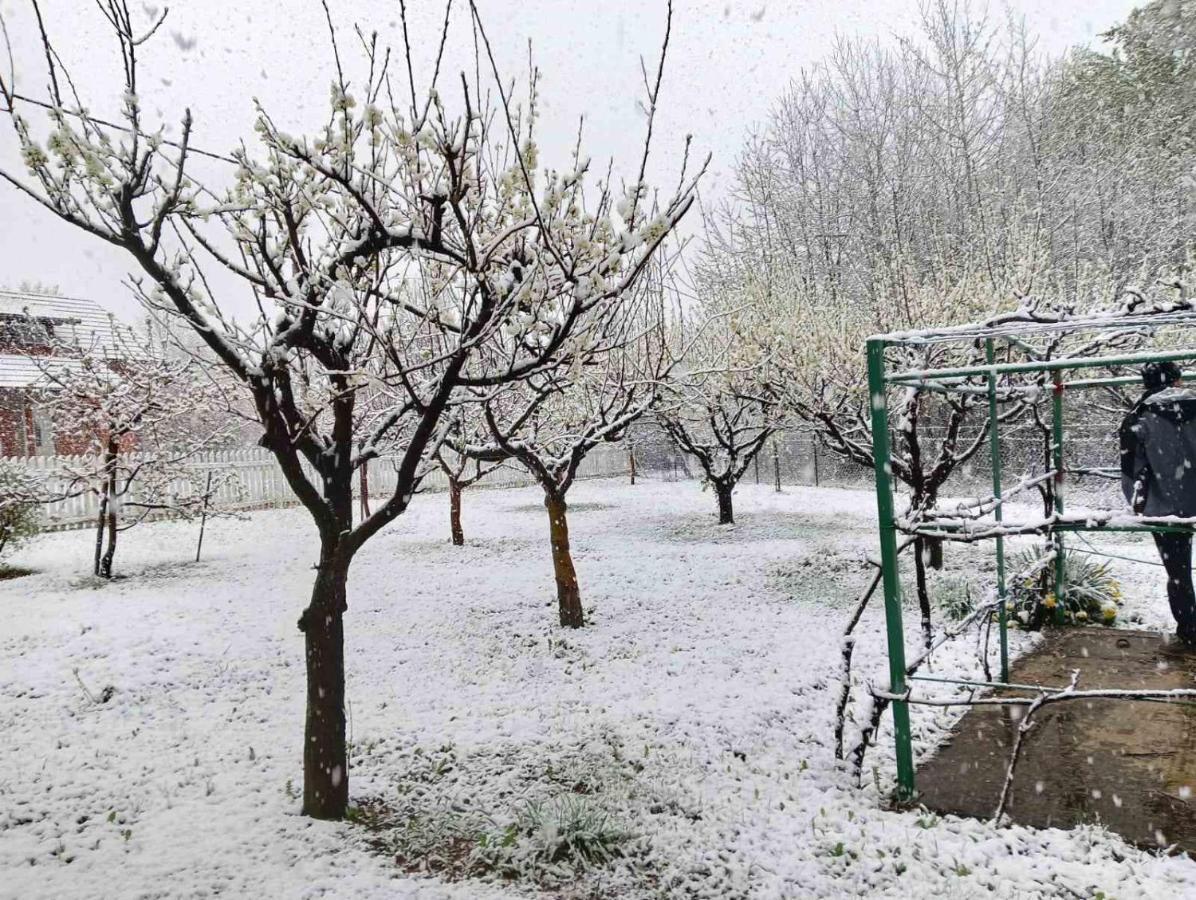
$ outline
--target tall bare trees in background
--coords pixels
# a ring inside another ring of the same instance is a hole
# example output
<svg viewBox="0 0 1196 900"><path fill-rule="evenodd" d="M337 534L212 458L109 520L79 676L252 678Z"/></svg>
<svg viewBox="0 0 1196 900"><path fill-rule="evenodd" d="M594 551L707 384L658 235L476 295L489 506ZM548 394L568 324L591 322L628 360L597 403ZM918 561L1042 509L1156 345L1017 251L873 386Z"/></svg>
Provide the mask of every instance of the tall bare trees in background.
<svg viewBox="0 0 1196 900"><path fill-rule="evenodd" d="M445 415L466 392L494 390L518 380L550 383L575 360L574 341L586 340L622 308L660 245L692 204L694 183L687 179L649 210L642 169L625 192L609 181L587 186L588 163L578 154L562 172L540 170L533 128L534 73L527 104L516 105L493 63L481 21L473 13L483 56L474 77L440 84L439 61L423 84L407 83L412 66L395 65L373 36L362 35L364 67L354 78L332 32L336 74L326 123L311 135L293 136L279 130L267 111L259 108L256 145L223 155L192 147L192 116L184 112L179 140L170 142L145 110L138 59L141 46L160 28L164 14L141 24L125 0L100 0L119 52L125 84L120 123L109 125L91 116L54 50L49 32L59 23L41 16L49 79L48 113L42 118L7 79L0 84L27 168L25 176L1 173L14 189L64 220L127 253L141 274L135 278L147 307L196 331L210 354L238 381L253 405L265 445L315 526L321 547L311 596L298 622L305 636L307 684L303 807L309 816L339 818L347 805L343 621L350 564L362 545L407 508L445 432ZM366 518L353 524L352 478L383 447L400 449L397 486ZM221 175L200 179L194 163L200 152L228 164ZM391 398L387 412L358 409L358 396L366 392ZM235 318L229 294L249 299L254 315ZM483 91L480 73L488 69L495 77Z"/></svg>
<svg viewBox="0 0 1196 900"><path fill-rule="evenodd" d="M1112 275L1118 285L1147 281L1190 256L1196 212L1196 7L1189 1L1154 0L1131 13L1125 22L1107 32L1108 51L1081 49L1052 71L1044 92L1041 152L1047 187L1042 192L1053 200L1050 218L1059 224L1055 236L1059 268L1066 270L1069 255L1080 272L1087 266Z"/></svg>
<svg viewBox="0 0 1196 900"><path fill-rule="evenodd" d="M1163 277L1185 264L1193 242L1192 152L1190 55L1173 53L1178 28L1170 5L1156 2L1113 33L1117 54L1078 53L1064 60L1047 60L1035 51L1030 35L945 0L925 4L921 32L893 45L841 40L824 62L803 72L785 91L760 135L748 144L739 164L736 194L710 221L710 249L701 268L708 284L746 309L737 326L742 341L779 373L775 384L790 415L814 428L830 452L872 466L870 411L864 380L863 339L870 334L947 325L1022 310L1062 314L1077 308L1116 305L1124 289ZM945 480L985 444L987 407L966 396L946 399L913 387L898 395L893 473L908 486L914 506L933 505ZM927 348L911 355L909 367L982 362L983 347L971 347L956 360L932 359L942 349ZM928 640L929 613L921 542L914 554Z"/></svg>

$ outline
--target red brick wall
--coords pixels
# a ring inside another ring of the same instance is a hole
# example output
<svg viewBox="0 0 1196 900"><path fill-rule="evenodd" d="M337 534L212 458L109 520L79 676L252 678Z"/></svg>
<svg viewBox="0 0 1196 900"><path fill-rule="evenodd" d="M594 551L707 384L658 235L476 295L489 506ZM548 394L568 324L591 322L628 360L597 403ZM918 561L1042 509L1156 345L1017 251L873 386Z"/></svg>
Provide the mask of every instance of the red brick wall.
<svg viewBox="0 0 1196 900"><path fill-rule="evenodd" d="M0 455L7 457L28 455L29 449L23 441L28 432L23 423L26 413L24 400L19 393L11 390L0 390Z"/></svg>
<svg viewBox="0 0 1196 900"><path fill-rule="evenodd" d="M39 450L36 446L33 405L26 391L19 389L0 389L0 457L13 457L37 455ZM76 455L85 453L94 448L93 436L86 433L53 429L53 453L57 455ZM138 442L137 435L126 435L121 443L123 451L128 452L136 449Z"/></svg>

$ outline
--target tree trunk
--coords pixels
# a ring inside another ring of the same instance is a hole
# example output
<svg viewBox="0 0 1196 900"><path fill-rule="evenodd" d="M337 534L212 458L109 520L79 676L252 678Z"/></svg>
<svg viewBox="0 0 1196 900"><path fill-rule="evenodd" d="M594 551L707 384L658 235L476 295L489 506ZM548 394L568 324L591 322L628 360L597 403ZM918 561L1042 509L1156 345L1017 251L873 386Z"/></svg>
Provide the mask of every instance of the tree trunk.
<svg viewBox="0 0 1196 900"><path fill-rule="evenodd" d="M99 551L99 545L102 541L105 524L107 528L107 546L102 556L98 556L96 563L96 574L104 578L111 578L113 562L117 538L117 459L118 445L110 438L106 446L105 463L105 498L101 505L100 532L97 536L97 555Z"/></svg>
<svg viewBox="0 0 1196 900"><path fill-rule="evenodd" d="M112 568L118 532L117 527L117 517L114 504L110 502L108 507L107 538L107 546L101 561L99 575L104 578L112 578Z"/></svg>
<svg viewBox="0 0 1196 900"><path fill-rule="evenodd" d="M925 538L917 537L914 544L914 557L917 594L925 643L929 649L933 640L933 630L930 601L928 590L924 555L925 551Z"/></svg>
<svg viewBox="0 0 1196 900"><path fill-rule="evenodd" d="M363 462L359 470L360 496L360 521L363 521L369 517L370 513L369 499L368 460Z"/></svg>
<svg viewBox="0 0 1196 900"><path fill-rule="evenodd" d="M94 551L93 574L99 577L101 566L105 528L107 517L108 494L106 489L100 500L99 510L97 519Z"/></svg>
<svg viewBox="0 0 1196 900"><path fill-rule="evenodd" d="M584 626L584 617L576 573L571 556L568 530L566 501L563 495L546 494L545 504L548 510L553 563L558 597L560 624L564 627L579 628Z"/></svg>
<svg viewBox="0 0 1196 900"><path fill-rule="evenodd" d="M1048 478L1042 484L1041 493L1043 504L1043 516L1048 519L1054 512L1054 495L1056 482L1054 478ZM1043 458L1044 472L1049 472L1054 469L1053 448L1053 436L1049 428L1044 427Z"/></svg>
<svg viewBox="0 0 1196 900"><path fill-rule="evenodd" d="M902 429L903 439L907 447L909 474L907 480L911 493L910 500L911 510L920 511L928 509L934 502L933 490L928 486L922 458L918 427L920 411L921 393L916 390L905 406L906 422ZM926 576L926 560L927 540L921 536L916 536L914 542L915 583L925 644L928 649L933 641L932 614Z"/></svg>
<svg viewBox="0 0 1196 900"><path fill-rule="evenodd" d="M629 462L630 484L635 486L637 472L636 463L636 459L634 447L631 447L629 451Z"/></svg>
<svg viewBox="0 0 1196 900"><path fill-rule="evenodd" d="M936 571L942 571L944 567L944 541L939 538L923 538L927 555L927 565ZM935 507L937 503L937 490L928 493L925 505L929 508Z"/></svg>
<svg viewBox="0 0 1196 900"><path fill-rule="evenodd" d="M944 567L943 544L943 540L938 538L928 538L927 545L929 552L929 564L931 568L937 571L941 571Z"/></svg>
<svg viewBox="0 0 1196 900"><path fill-rule="evenodd" d="M714 481L713 485L718 505L718 524L734 524L732 493L734 485L721 481Z"/></svg>
<svg viewBox="0 0 1196 900"><path fill-rule="evenodd" d="M451 537L453 546L463 546L465 542L461 521L461 498L462 490L459 482L456 479L449 477L450 517Z"/></svg>
<svg viewBox="0 0 1196 900"><path fill-rule="evenodd" d="M346 608L346 591L348 563L336 560L333 552L322 550L320 565L309 605L299 620L299 628L305 635L307 694L304 757L303 814L320 819L342 819L347 809L349 778L346 741L343 614Z"/></svg>

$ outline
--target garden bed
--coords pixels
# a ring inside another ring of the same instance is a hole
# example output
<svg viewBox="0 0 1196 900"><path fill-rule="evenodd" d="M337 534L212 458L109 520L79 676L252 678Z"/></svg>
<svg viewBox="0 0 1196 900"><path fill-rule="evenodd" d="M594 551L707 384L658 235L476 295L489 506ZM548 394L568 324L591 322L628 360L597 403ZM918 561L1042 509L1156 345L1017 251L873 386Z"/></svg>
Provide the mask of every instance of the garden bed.
<svg viewBox="0 0 1196 900"><path fill-rule="evenodd" d="M1188 704L1116 700L1084 700L1058 704L1039 713L1023 744L1007 812L1015 822L1045 828L1068 828L1084 824L1100 824L1142 847L1196 852L1196 708ZM1196 686L1196 654L1167 652L1164 638L1156 633L1091 627L1055 631L1011 668L1011 682L1064 688L1075 671L1079 672L1078 689L1169 690ZM918 774L919 802L935 812L990 818L997 807L1021 713L1017 707L971 707L941 749L920 767Z"/></svg>

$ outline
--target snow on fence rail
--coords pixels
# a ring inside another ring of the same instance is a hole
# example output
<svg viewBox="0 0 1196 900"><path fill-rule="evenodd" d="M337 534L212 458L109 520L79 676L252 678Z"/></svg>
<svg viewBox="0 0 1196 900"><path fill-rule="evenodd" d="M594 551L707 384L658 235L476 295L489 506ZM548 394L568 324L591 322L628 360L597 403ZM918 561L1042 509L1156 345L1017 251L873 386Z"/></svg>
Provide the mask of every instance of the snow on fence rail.
<svg viewBox="0 0 1196 900"><path fill-rule="evenodd" d="M186 465L188 474L181 474L171 487L179 495L194 495L203 488L207 472L235 475L230 480L218 479L211 505L216 510L246 510L291 506L297 503L272 455L260 447L200 453ZM66 492L71 482L71 471L97 471L96 461L82 456L36 456L6 459L7 464L21 466L53 495ZM94 524L99 512L99 496L95 491L85 490L77 494L44 505L42 527L48 530L65 530ZM612 477L627 474L629 469L628 450L617 445L598 447L579 466L578 478ZM397 476L398 457L380 457L370 462L368 470L368 492L371 509L394 492ZM530 475L513 463L490 472L475 486L496 488L526 486L534 483ZM421 492L447 491L447 478L439 468L434 468L422 481ZM122 458L122 465L136 465L138 454L129 454ZM355 479L355 498L359 496L361 480ZM303 464L310 478L314 474L308 465ZM166 517L170 513L165 512L153 517Z"/></svg>

